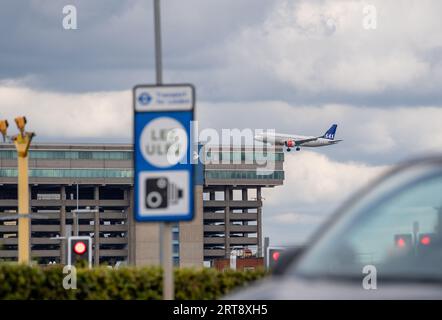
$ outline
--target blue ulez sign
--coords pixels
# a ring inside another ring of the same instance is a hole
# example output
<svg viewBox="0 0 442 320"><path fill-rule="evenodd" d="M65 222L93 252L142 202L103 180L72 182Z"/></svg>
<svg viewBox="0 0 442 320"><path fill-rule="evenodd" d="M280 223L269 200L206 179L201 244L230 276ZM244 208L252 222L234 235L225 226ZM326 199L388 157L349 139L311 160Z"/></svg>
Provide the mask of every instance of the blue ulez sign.
<svg viewBox="0 0 442 320"><path fill-rule="evenodd" d="M171 111L167 106L165 111L148 111L149 109L142 108L137 110L137 106L149 100L154 108L159 108L158 99L148 99L146 95L150 95L140 87L134 89L134 102L135 106L134 129L135 144L134 157L134 189L135 197L134 206L135 220L140 221L187 221L193 219L194 204L193 200L195 177L195 171L192 156L192 145L190 141L190 130L194 115L192 101L190 110ZM179 101L175 98L181 94L173 95L169 87L166 96L175 97L171 101L175 104Z"/></svg>

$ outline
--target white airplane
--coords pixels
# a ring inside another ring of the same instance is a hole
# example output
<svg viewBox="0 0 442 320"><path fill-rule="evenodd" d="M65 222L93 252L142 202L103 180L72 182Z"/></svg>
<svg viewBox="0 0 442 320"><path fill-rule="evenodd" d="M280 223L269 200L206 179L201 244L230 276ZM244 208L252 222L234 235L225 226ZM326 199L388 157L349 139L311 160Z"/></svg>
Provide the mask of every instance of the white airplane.
<svg viewBox="0 0 442 320"><path fill-rule="evenodd" d="M334 140L337 127L337 124L333 124L327 131L324 135L315 137L316 136L306 136L294 135L275 133L267 133L255 135L254 139L265 143L269 143L273 145L282 145L286 147L288 152L292 148L296 148L296 151L299 151L301 146L304 147L317 147L326 146L338 143L343 140Z"/></svg>

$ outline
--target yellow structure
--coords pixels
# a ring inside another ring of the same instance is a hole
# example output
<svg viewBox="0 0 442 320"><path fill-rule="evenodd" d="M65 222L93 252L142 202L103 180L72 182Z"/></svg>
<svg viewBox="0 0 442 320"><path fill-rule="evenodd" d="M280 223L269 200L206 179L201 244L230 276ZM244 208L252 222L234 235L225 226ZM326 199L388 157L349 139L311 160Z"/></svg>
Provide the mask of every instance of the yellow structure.
<svg viewBox="0 0 442 320"><path fill-rule="evenodd" d="M7 129L9 125L8 121L6 120L1 120L0 123L0 131L3 137L3 141L6 141L7 133Z"/></svg>
<svg viewBox="0 0 442 320"><path fill-rule="evenodd" d="M18 223L18 262L21 263L29 264L30 260L30 240L29 195L28 168L28 152L34 133L30 132L25 132L26 119L24 116L15 118L15 122L20 132L18 135L12 137L17 152L18 166L18 210L19 216ZM0 122L0 130L5 141L8 125L7 119Z"/></svg>

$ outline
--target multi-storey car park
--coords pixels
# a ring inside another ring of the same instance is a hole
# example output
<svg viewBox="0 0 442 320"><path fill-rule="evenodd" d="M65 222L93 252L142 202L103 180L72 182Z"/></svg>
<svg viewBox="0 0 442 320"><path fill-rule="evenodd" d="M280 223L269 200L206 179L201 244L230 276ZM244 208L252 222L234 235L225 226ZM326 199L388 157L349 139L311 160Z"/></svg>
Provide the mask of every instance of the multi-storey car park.
<svg viewBox="0 0 442 320"><path fill-rule="evenodd" d="M262 257L262 212L263 200L261 194L262 188L274 187L283 183L284 175L283 166L284 154L282 149L264 152L262 148L244 147L208 147L205 153L203 196L204 246L204 260L211 260L217 258L228 258L232 250L251 249L257 257Z"/></svg>
<svg viewBox="0 0 442 320"><path fill-rule="evenodd" d="M88 235L93 238L93 258L95 266L103 263L112 264L122 260L132 265L159 264L159 229L157 223L136 223L133 219L133 146L118 144L34 144L31 148L29 158L29 176L30 206L32 214L36 213L31 220L31 257L40 264L57 263L66 263L66 237L71 234ZM173 250L175 266L200 266L206 261L229 256L232 250L251 249L254 255L262 257L262 188L282 185L284 177L283 167L284 155L282 149L263 151L262 147L205 147L203 164L198 165L195 192L195 219L191 222L178 223L173 229ZM0 145L0 260L17 260L17 255L17 201L17 162L15 149L11 144ZM76 216L78 220L78 231L74 212L77 208L82 210Z"/></svg>

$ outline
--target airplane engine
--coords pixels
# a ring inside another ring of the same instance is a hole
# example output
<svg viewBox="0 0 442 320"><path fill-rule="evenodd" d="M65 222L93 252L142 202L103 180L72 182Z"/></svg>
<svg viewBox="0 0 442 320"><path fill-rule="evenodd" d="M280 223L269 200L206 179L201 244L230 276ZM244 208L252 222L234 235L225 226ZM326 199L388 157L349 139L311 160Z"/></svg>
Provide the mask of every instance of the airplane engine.
<svg viewBox="0 0 442 320"><path fill-rule="evenodd" d="M295 141L291 140L289 140L285 142L285 145L289 148L295 147Z"/></svg>

